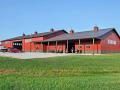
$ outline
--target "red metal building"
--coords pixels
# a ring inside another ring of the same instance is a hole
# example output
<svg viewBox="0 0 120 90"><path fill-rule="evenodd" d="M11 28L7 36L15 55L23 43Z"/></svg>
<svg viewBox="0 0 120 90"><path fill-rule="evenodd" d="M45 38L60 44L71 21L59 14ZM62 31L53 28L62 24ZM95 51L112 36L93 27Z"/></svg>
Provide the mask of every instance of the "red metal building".
<svg viewBox="0 0 120 90"><path fill-rule="evenodd" d="M56 30L52 29L48 32L43 33L39 33L35 32L35 33L31 35L27 35L23 34L22 36L17 37L5 40L2 41L2 45L6 47L6 48L10 48L12 47L17 48L23 51L28 52L32 51L47 52L65 53L69 53L73 52L80 53L119 53L120 51L120 39L119 35L114 28L100 29L96 26L93 29L93 30L81 32L74 32L74 30L71 30L70 33L68 33L64 30L60 30L54 31Z"/></svg>
<svg viewBox="0 0 120 90"><path fill-rule="evenodd" d="M28 52L37 51L44 52L42 51L46 52L46 47L47 46L43 45L42 41L43 41L50 38L61 35L61 34L68 33L64 30L58 30L54 31L54 29L52 29L48 32L40 33L35 32L35 33L31 35L27 35L23 34L24 35L13 38L1 41L2 45L7 48L16 48L21 50L22 51Z"/></svg>

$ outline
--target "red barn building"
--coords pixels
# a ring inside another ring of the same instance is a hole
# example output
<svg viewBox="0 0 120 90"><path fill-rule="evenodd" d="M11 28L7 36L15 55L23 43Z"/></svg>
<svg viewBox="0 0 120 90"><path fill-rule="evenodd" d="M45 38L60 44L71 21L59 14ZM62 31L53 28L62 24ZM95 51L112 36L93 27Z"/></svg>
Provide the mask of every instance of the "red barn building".
<svg viewBox="0 0 120 90"><path fill-rule="evenodd" d="M61 35L62 34L68 33L64 30L60 30L54 31L54 29L52 29L48 32L40 33L35 32L35 33L31 35L27 35L23 34L24 35L13 38L1 41L2 45L7 48L16 48L21 50L22 51L28 52L35 51L39 51L44 52L42 51L46 52L46 45L43 45L42 42L43 41L50 38Z"/></svg>
<svg viewBox="0 0 120 90"><path fill-rule="evenodd" d="M64 30L60 30L54 31L54 29L51 29L50 32L40 33L35 32L35 33L31 35L27 35L23 34L23 36L17 37L2 41L2 46L3 44L6 48L11 47L17 48L23 51L33 51L48 52L65 53L69 53L73 52L80 53L119 53L120 51L120 39L119 35L114 28L100 29L96 26L95 26L93 30L89 31L79 32L74 32L74 30L71 30L70 33L68 33Z"/></svg>

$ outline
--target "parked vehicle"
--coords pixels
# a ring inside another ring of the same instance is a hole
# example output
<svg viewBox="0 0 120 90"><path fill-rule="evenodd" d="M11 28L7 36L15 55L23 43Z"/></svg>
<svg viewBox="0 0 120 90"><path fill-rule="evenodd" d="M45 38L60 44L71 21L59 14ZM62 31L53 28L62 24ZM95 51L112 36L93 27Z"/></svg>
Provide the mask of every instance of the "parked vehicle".
<svg viewBox="0 0 120 90"><path fill-rule="evenodd" d="M21 51L19 49L15 48L8 48L8 52L15 53L20 53Z"/></svg>
<svg viewBox="0 0 120 90"><path fill-rule="evenodd" d="M7 48L3 47L5 46L0 45L0 52L7 52Z"/></svg>

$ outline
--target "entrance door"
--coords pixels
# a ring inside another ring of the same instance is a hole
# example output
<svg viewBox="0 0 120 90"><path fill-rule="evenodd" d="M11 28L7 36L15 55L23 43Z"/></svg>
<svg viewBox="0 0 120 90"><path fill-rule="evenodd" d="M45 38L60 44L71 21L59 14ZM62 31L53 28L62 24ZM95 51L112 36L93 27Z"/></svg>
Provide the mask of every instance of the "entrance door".
<svg viewBox="0 0 120 90"><path fill-rule="evenodd" d="M71 52L75 53L75 43L73 41L69 41L68 44L68 53L73 53Z"/></svg>

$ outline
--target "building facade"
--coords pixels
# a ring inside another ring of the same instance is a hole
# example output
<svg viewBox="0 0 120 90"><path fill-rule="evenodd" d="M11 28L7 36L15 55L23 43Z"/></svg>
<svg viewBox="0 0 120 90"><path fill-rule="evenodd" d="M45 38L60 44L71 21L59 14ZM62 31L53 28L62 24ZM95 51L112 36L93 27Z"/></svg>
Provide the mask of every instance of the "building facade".
<svg viewBox="0 0 120 90"><path fill-rule="evenodd" d="M74 30L71 30L69 34L66 30L56 30L52 29L48 32L43 33L39 33L35 32L35 33L31 35L27 35L23 34L24 35L20 36L13 38L1 41L3 46L7 48L15 48L19 49L24 52L44 52L67 53L119 53L120 51L120 37L116 30L117 29L111 28L103 29L99 29L96 25L93 29L93 30L81 32L74 32Z"/></svg>

